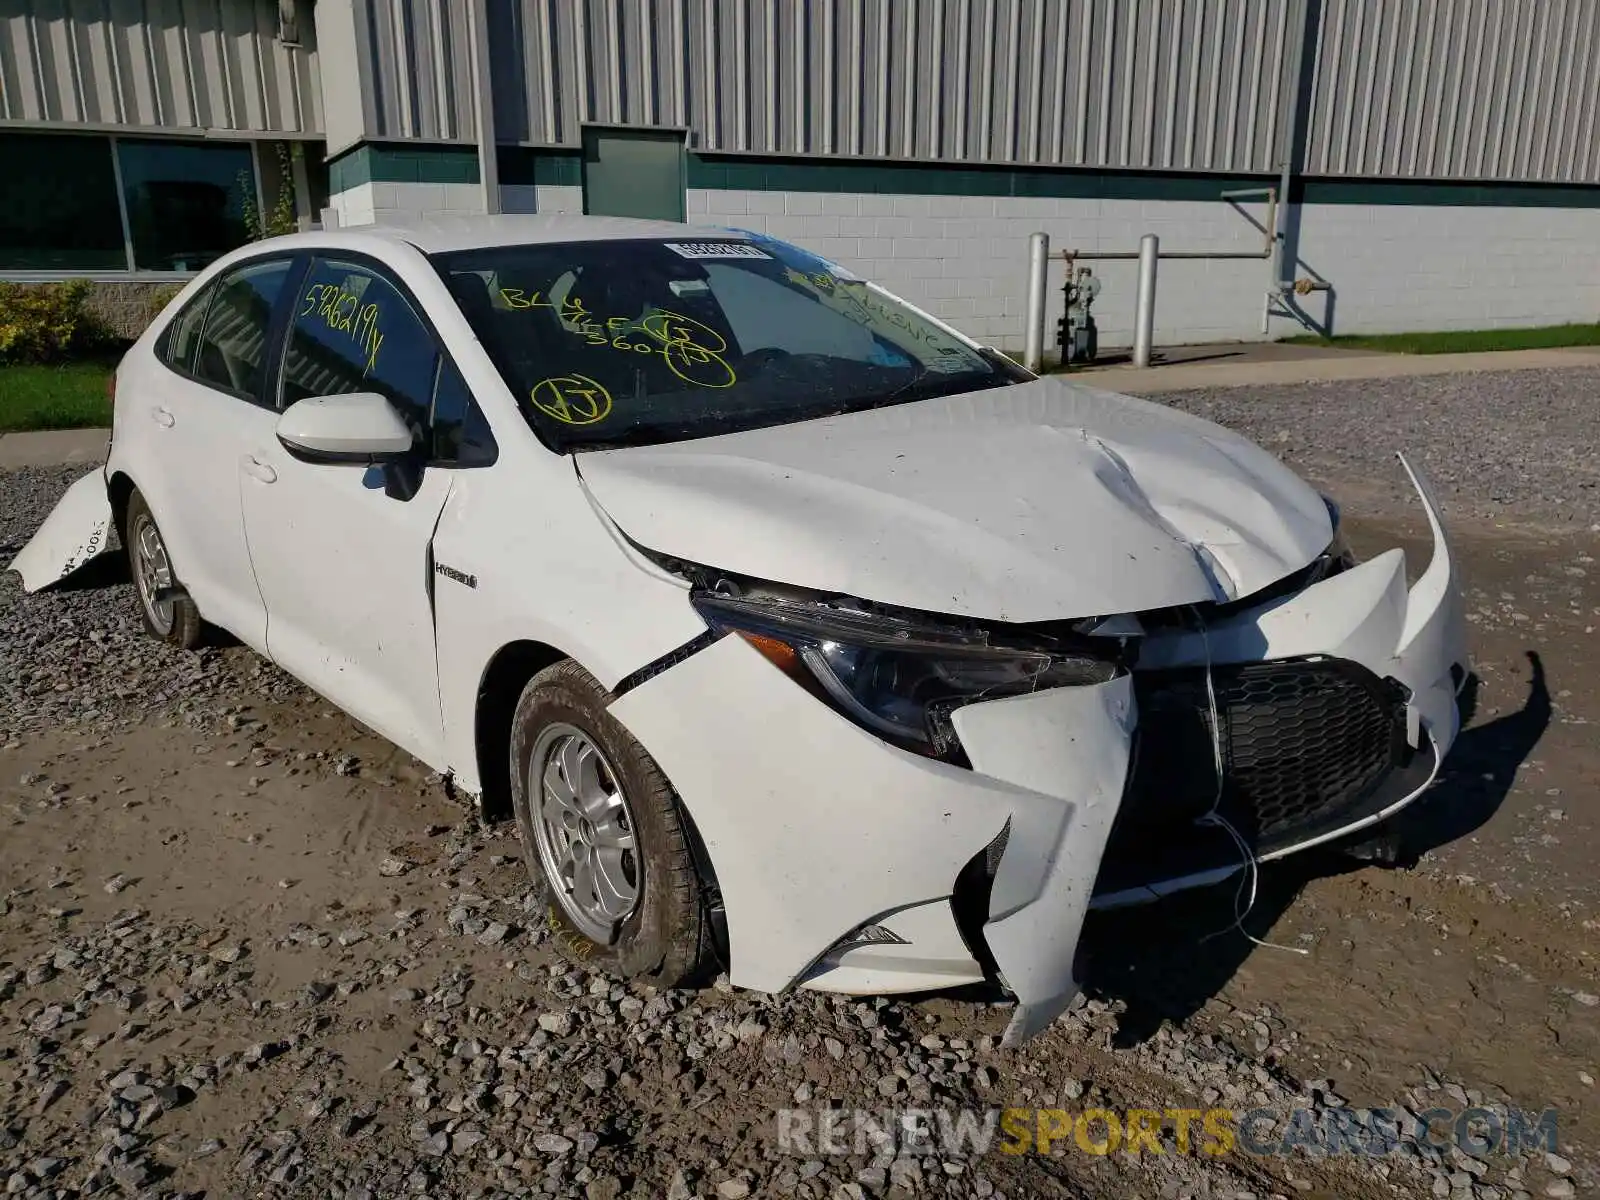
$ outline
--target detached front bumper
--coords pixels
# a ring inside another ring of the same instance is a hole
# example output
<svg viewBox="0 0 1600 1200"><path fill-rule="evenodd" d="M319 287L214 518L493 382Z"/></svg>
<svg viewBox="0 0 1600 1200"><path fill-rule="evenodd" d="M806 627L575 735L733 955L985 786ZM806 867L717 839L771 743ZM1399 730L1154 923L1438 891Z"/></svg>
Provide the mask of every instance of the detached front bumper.
<svg viewBox="0 0 1600 1200"><path fill-rule="evenodd" d="M981 979L991 964L1019 1002L1005 1040L1019 1042L1046 1027L1077 993L1072 970L1083 919L1092 906L1136 902L1225 878L1243 864L1233 863L1096 894L1103 859L1127 788L1139 719L1135 679L987 701L957 709L952 718L973 769L958 768L892 748L810 696L738 637L727 637L636 687L614 703L611 711L642 742L673 781L702 837L726 906L733 983L770 992L801 985L861 993L933 989ZM1141 650L1140 671L1219 667L1275 660L1342 660L1392 686L1416 765L1341 818L1282 840L1259 857L1277 857L1382 820L1421 794L1459 730L1455 694L1465 670L1464 629L1454 562L1431 491L1407 462L1433 531L1433 561L1408 590L1403 552L1395 549L1295 594L1216 622L1206 632L1150 636ZM983 911L961 911L977 895Z"/></svg>

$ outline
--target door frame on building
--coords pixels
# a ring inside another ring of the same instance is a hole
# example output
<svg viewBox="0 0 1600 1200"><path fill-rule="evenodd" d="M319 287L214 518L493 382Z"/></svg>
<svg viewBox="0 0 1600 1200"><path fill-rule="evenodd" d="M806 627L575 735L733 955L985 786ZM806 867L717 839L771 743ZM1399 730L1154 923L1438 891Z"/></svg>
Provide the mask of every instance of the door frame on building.
<svg viewBox="0 0 1600 1200"><path fill-rule="evenodd" d="M645 126L597 122L580 125L581 154L580 159L581 182L584 214L591 214L595 212L591 205L590 162L594 141L599 135L620 135L640 141L661 142L671 140L676 142L678 150L677 160L678 184L676 193L678 202L675 213L649 214L658 219L680 221L686 220L687 158L690 130L684 126Z"/></svg>

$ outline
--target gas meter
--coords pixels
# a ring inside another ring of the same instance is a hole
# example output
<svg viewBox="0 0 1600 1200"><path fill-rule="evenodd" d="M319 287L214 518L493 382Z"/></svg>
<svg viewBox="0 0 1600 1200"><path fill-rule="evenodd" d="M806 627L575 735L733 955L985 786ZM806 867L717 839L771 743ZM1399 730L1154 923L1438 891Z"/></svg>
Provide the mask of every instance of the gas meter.
<svg viewBox="0 0 1600 1200"><path fill-rule="evenodd" d="M1092 305L1101 288L1101 283L1086 265L1068 269L1063 289L1065 300L1065 315L1058 323L1058 344L1063 364L1094 362L1097 352L1097 330L1091 311Z"/></svg>

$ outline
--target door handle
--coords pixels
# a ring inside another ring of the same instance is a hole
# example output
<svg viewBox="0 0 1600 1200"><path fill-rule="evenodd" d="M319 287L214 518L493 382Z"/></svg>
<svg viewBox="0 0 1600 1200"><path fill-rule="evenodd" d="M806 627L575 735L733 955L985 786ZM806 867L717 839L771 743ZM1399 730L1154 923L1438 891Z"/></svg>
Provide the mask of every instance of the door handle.
<svg viewBox="0 0 1600 1200"><path fill-rule="evenodd" d="M243 470L254 478L264 483L273 483L277 478L277 471L269 465L262 463L252 456L247 455L241 459L241 466Z"/></svg>
<svg viewBox="0 0 1600 1200"><path fill-rule="evenodd" d="M175 418L169 410L161 406L155 406L150 411L150 415L155 422L165 428L171 428L175 423Z"/></svg>

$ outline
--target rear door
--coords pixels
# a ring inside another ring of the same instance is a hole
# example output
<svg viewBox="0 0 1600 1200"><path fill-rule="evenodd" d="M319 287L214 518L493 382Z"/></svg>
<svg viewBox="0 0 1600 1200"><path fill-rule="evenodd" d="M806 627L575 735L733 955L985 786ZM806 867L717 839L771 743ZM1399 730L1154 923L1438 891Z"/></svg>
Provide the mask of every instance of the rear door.
<svg viewBox="0 0 1600 1200"><path fill-rule="evenodd" d="M247 450L253 464L244 482L244 518L252 561L267 611L267 648L271 658L380 733L436 768L443 760L432 602L431 540L451 485L451 472L429 468L432 399L442 356L435 335L408 294L376 262L329 257L316 258L299 284L288 319L281 371L281 408L314 396L378 391L406 419L417 440L409 487L398 487L395 469L303 462L285 451L271 429L264 429Z"/></svg>
<svg viewBox="0 0 1600 1200"><path fill-rule="evenodd" d="M265 647L266 611L252 571L241 512L241 465L247 449L271 435L277 417L266 389L275 314L296 267L292 258L281 257L249 261L227 271L180 313L156 348L159 365L129 391L129 405L119 413L119 441L128 438L130 470L161 528L176 574L205 617L260 651Z"/></svg>

